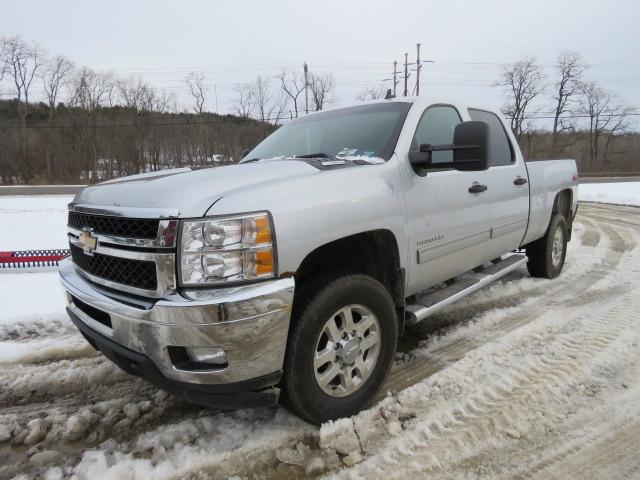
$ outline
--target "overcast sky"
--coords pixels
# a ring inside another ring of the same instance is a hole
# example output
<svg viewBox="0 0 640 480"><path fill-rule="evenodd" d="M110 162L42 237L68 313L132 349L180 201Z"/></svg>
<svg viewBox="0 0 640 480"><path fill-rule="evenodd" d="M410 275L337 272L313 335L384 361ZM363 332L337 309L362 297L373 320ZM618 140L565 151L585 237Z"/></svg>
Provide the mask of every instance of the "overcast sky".
<svg viewBox="0 0 640 480"><path fill-rule="evenodd" d="M422 43L422 59L435 62L425 65L421 79L421 93L470 101L490 107L501 106L500 90L492 86L499 74L500 65L530 55L536 56L550 76L553 72L551 65L561 50L577 50L591 67L586 77L598 81L632 107L640 107L640 6L639 0L595 1L589 0L479 1L326 1L180 1L150 0L70 1L3 0L0 10L0 35L20 35L41 44L54 54L62 54L79 64L124 75L141 74L150 84L175 92L183 106L188 100L183 78L191 70L205 71L209 88L207 109L216 110L225 113L233 109L234 85L249 81L260 73L273 77L282 68L301 70L305 60L313 71L334 72L337 83L333 105L353 103L358 92L391 76L393 60L403 61L405 52L415 62L415 43Z"/></svg>

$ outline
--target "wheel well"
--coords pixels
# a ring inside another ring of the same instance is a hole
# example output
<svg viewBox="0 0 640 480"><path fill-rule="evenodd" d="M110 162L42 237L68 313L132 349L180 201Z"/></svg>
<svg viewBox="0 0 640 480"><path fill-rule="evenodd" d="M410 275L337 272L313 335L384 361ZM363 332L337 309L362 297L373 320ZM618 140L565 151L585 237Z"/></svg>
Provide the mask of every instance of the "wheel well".
<svg viewBox="0 0 640 480"><path fill-rule="evenodd" d="M573 191L570 189L566 189L559 192L558 193L555 198L552 212L552 216L556 213L561 213L564 217L566 221L567 225L567 237L568 241L571 240L572 226L573 217L572 206L573 202L572 201Z"/></svg>
<svg viewBox="0 0 640 480"><path fill-rule="evenodd" d="M388 230L374 230L345 237L328 243L317 248L305 257L295 275L297 284L302 284L324 272L339 271L357 272L368 275L378 280L389 292L396 306L400 307L404 305L404 274L400 266L399 252L395 236Z"/></svg>
<svg viewBox="0 0 640 480"><path fill-rule="evenodd" d="M568 220L571 215L572 197L573 193L571 189L559 191L555 198L553 208L553 213L561 213Z"/></svg>

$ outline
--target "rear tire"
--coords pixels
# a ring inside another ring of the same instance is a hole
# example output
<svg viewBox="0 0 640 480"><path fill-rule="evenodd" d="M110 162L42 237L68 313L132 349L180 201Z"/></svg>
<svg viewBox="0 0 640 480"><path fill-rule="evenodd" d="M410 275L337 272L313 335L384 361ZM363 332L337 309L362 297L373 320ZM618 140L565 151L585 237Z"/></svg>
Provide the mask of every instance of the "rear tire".
<svg viewBox="0 0 640 480"><path fill-rule="evenodd" d="M383 285L369 276L358 274L341 274L327 277L311 287L303 288L294 305L291 328L285 361L282 386L284 402L297 414L310 423L319 424L329 420L353 415L365 407L382 386L390 369L395 354L398 327L394 304L390 295Z"/></svg>
<svg viewBox="0 0 640 480"><path fill-rule="evenodd" d="M527 268L531 276L551 279L555 278L561 273L564 263L566 255L567 239L567 224L565 219L562 214L556 213L552 218L544 237L530 244L526 248L526 252L528 259Z"/></svg>

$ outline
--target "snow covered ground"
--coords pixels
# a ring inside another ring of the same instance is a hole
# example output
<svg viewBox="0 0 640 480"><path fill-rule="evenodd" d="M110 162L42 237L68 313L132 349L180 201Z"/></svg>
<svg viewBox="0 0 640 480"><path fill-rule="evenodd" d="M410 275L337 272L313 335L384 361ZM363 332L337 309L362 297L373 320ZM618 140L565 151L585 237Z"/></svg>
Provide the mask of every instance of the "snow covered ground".
<svg viewBox="0 0 640 480"><path fill-rule="evenodd" d="M593 183L581 184L579 188L579 200L584 201L589 201L616 204L640 206L640 182L619 182L615 183Z"/></svg>
<svg viewBox="0 0 640 480"><path fill-rule="evenodd" d="M181 401L136 378L128 376L88 346L65 315L56 272L0 274L0 477L93 479L204 478L298 478L305 475L332 478L485 478L632 478L640 475L640 325L640 210L632 207L582 204L562 276L552 281L530 278L523 267L496 284L452 306L403 337L390 378L373 406L356 416L314 428L279 407L226 412L203 409ZM64 247L64 208L70 197L0 199L0 249L43 247L37 236L50 229L49 247ZM35 220L43 229L23 228Z"/></svg>
<svg viewBox="0 0 640 480"><path fill-rule="evenodd" d="M73 195L55 195L53 196L0 196L0 251L15 250L67 248L66 228L67 204L73 200Z"/></svg>

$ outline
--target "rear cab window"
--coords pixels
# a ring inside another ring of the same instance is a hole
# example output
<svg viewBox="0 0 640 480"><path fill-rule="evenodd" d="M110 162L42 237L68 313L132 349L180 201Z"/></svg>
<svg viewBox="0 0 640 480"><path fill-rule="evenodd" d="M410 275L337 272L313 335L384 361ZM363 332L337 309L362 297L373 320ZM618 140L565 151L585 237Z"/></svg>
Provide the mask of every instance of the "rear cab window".
<svg viewBox="0 0 640 480"><path fill-rule="evenodd" d="M483 110L469 108L468 112L472 120L477 121L482 121L487 123L489 127L488 158L489 167L512 165L515 161L515 155L503 124L497 115L491 112Z"/></svg>

